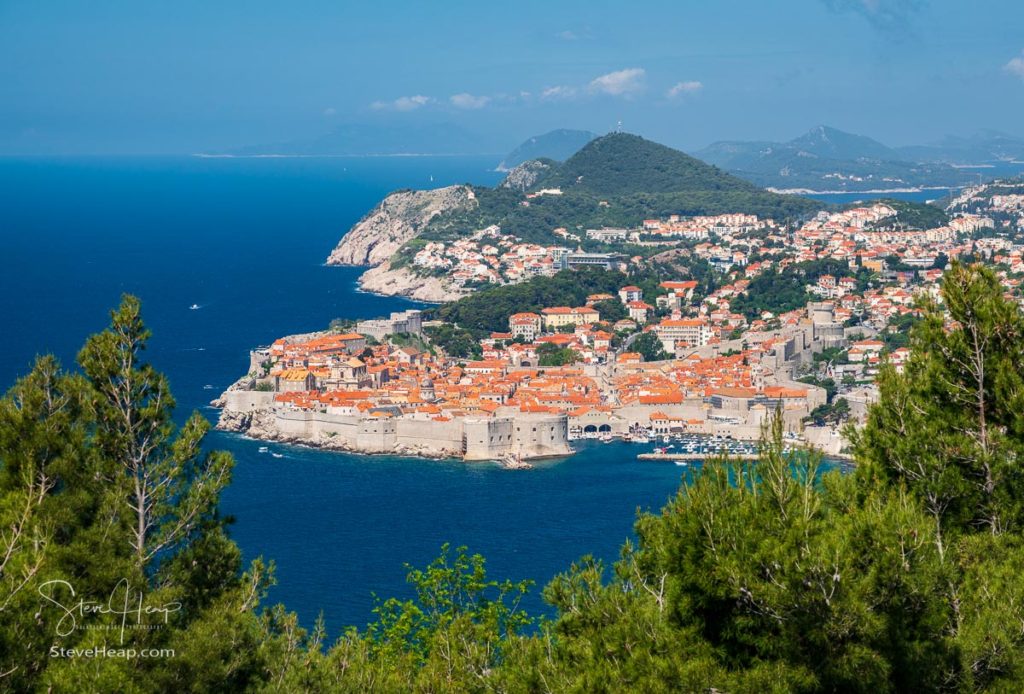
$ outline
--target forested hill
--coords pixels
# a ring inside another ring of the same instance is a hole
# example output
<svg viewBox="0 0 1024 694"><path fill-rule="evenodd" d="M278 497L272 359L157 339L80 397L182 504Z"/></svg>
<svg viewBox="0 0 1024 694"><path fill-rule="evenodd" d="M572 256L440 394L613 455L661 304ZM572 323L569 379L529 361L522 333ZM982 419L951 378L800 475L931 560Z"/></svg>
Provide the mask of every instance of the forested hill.
<svg viewBox="0 0 1024 694"><path fill-rule="evenodd" d="M662 218L674 214L687 215L746 213L779 220L791 219L817 211L824 205L804 197L774 194L678 151L631 134L613 133L593 140L562 164L549 160L535 164L534 170L516 169L509 176L517 179L516 186L472 187L478 204L439 214L397 254L394 266L408 263L416 249L427 241L448 241L496 224L503 232L534 243L565 244L565 239L553 235L554 228L562 227L577 234L587 228L639 226L646 218ZM558 188L561 195L542 195L526 200L528 193Z"/></svg>
<svg viewBox="0 0 1024 694"><path fill-rule="evenodd" d="M537 183L539 187L573 188L594 194L615 196L640 193L657 194L689 191L755 192L760 190L755 185L672 148L627 133L612 133L592 141Z"/></svg>

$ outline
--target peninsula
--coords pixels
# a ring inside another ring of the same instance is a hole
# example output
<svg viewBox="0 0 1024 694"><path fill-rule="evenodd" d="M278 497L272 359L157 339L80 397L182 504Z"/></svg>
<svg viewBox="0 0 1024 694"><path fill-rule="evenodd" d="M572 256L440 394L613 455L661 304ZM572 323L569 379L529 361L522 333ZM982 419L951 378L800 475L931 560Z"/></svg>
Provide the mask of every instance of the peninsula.
<svg viewBox="0 0 1024 694"><path fill-rule="evenodd" d="M917 295L934 295L950 258L983 258L996 266L1008 288L1018 292L1024 268L1019 248L1024 221L1024 183L1004 180L969 189L942 207L889 200L838 209L761 191L688 157L634 137L616 134L593 141L562 165L539 161L521 164L497 190L463 186L392 194L350 232L331 255L334 262L377 264L363 284L399 272L448 302L426 311L411 310L376 319L335 323L324 331L281 338L251 352L249 371L214 403L223 408L218 427L260 438L355 452L509 460L568 455L578 437L635 439L690 434L753 440L772 413L780 410L789 435L836 455L844 451L843 424L862 419L877 394L875 378L886 362L899 370L907 358L906 333L918 316ZM623 220L618 226L584 224L602 213ZM522 212L551 204L543 217Z"/></svg>
<svg viewBox="0 0 1024 694"><path fill-rule="evenodd" d="M820 206L800 197L774 194L676 150L630 134L614 133L592 140L562 164L549 159L529 160L514 167L498 187L460 185L425 191L399 191L388 196L345 235L325 262L330 265L371 265L359 281L365 290L387 295L402 295L429 302L453 301L489 284L524 281L538 264L555 269L562 264L603 262L597 258L573 258L572 254L605 253L610 249L602 239L587 237L586 229L641 227L643 220L676 214L711 215L744 212L782 220L809 213Z"/></svg>

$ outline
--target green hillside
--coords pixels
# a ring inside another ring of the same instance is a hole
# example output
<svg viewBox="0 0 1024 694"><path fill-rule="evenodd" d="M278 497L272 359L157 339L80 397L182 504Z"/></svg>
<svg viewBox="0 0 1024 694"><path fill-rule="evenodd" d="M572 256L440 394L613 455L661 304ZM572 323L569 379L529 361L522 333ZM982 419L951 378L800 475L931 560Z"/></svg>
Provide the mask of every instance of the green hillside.
<svg viewBox="0 0 1024 694"><path fill-rule="evenodd" d="M885 198L875 201L889 206L896 210L897 214L891 218L881 220L872 226L879 229L890 228L929 229L943 226L949 222L949 216L940 206L924 203L920 203L892 198Z"/></svg>
<svg viewBox="0 0 1024 694"><path fill-rule="evenodd" d="M392 259L392 266L405 265L425 242L451 240L496 223L504 232L534 243L566 243L551 232L560 226L577 233L591 227L638 227L645 218L659 218L674 214L687 215L745 213L782 220L797 217L821 209L822 203L795 196L771 193L676 150L630 134L614 133L595 139L563 164L551 162L552 169L529 189L560 188L563 195L544 195L526 201L522 192L508 188L473 187L479 204L476 208L439 215Z"/></svg>
<svg viewBox="0 0 1024 694"><path fill-rule="evenodd" d="M757 191L756 186L677 150L625 133L613 133L594 140L538 182L537 187L560 187L564 189L578 189L597 195L621 196L638 193L654 194L687 191Z"/></svg>
<svg viewBox="0 0 1024 694"><path fill-rule="evenodd" d="M825 126L819 126L788 142L750 141L718 141L694 154L700 158L758 185L784 189L803 188L814 190L836 190L861 191L909 186L954 186L968 182L971 177L965 172L942 163L909 160L900 152L868 137L844 132Z"/></svg>

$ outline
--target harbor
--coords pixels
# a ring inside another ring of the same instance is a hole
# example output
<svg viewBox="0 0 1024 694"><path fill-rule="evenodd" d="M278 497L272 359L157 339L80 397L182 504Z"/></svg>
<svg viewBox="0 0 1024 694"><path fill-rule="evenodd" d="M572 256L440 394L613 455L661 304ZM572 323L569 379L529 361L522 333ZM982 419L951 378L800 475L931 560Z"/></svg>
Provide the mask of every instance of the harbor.
<svg viewBox="0 0 1024 694"><path fill-rule="evenodd" d="M693 462L702 462L712 458L720 454L706 453L689 453L685 452L671 453L666 453L642 453L637 456L637 460L650 461ZM734 459L752 461L756 461L759 456L757 453L725 453L729 459Z"/></svg>

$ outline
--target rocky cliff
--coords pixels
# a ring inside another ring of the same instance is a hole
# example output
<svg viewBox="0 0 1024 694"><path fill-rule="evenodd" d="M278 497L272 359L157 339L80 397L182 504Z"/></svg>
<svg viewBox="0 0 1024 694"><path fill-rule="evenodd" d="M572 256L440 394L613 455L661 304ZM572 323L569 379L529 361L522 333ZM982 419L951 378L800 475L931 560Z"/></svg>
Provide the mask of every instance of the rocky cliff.
<svg viewBox="0 0 1024 694"><path fill-rule="evenodd" d="M388 296L406 296L415 300L427 302L441 302L454 301L467 293L453 286L450 280L434 276L419 276L405 267L393 269L388 261L363 273L359 280L360 287L365 291Z"/></svg>
<svg viewBox="0 0 1024 694"><path fill-rule="evenodd" d="M439 214L478 204L469 186L450 186L433 190L419 191L402 191L390 194L376 207L346 233L326 261L328 265L379 265L385 262L402 246L411 239L417 236L432 218Z"/></svg>
<svg viewBox="0 0 1024 694"><path fill-rule="evenodd" d="M538 160L531 160L521 164L510 170L506 177L500 185L504 188L510 188L519 191L525 191L532 187L540 178L544 174L552 168L547 164Z"/></svg>

